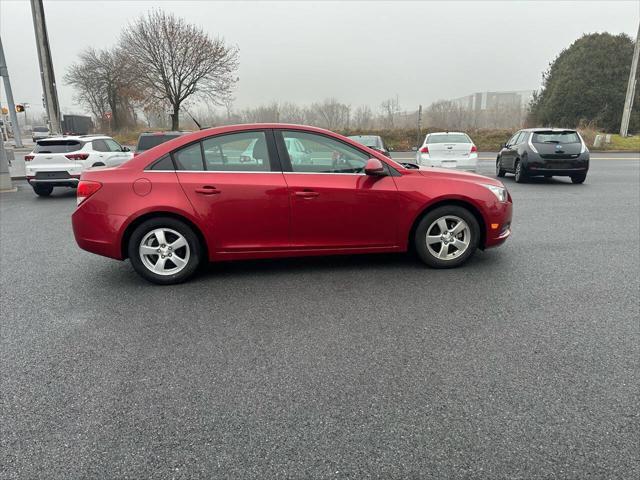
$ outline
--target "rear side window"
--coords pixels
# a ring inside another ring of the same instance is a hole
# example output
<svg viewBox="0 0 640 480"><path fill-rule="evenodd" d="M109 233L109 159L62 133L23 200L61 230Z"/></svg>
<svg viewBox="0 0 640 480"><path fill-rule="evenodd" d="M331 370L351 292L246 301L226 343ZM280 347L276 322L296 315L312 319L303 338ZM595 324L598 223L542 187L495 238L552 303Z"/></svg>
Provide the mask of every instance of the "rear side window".
<svg viewBox="0 0 640 480"><path fill-rule="evenodd" d="M101 139L96 139L98 140L93 140L92 143L93 150L100 152L109 152L110 150L105 140Z"/></svg>
<svg viewBox="0 0 640 480"><path fill-rule="evenodd" d="M203 141L204 158L206 170L211 171L236 171L259 172L271 171L271 160L268 150L266 136L263 131L252 131L218 136L209 138Z"/></svg>
<svg viewBox="0 0 640 480"><path fill-rule="evenodd" d="M72 140L42 140L38 141L34 149L34 153L65 153L77 151L81 149L84 143L78 141Z"/></svg>
<svg viewBox="0 0 640 480"><path fill-rule="evenodd" d="M430 135L427 139L427 144L457 143L472 143L471 139L465 134L445 134L441 135Z"/></svg>
<svg viewBox="0 0 640 480"><path fill-rule="evenodd" d="M170 155L166 155L152 165L150 169L153 170L169 170L173 171L174 170L174 166L172 161Z"/></svg>
<svg viewBox="0 0 640 480"><path fill-rule="evenodd" d="M201 145L200 141L176 151L172 153L173 159L177 170L200 171L204 170L203 163Z"/></svg>
<svg viewBox="0 0 640 480"><path fill-rule="evenodd" d="M138 152L147 150L161 144L178 137L182 135L178 134L153 134L151 135L141 135L139 138L138 144L136 149Z"/></svg>
<svg viewBox="0 0 640 480"><path fill-rule="evenodd" d="M582 143L579 136L576 132L572 132L537 132L533 134L532 143L552 143L559 144Z"/></svg>

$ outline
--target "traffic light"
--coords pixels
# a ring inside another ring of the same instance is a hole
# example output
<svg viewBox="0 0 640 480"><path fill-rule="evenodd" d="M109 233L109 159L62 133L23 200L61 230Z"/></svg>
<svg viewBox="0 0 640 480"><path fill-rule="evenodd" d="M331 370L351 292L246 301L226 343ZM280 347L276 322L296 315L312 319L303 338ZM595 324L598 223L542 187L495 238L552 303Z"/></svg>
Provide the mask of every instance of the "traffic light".
<svg viewBox="0 0 640 480"><path fill-rule="evenodd" d="M20 113L25 111L25 109L24 105L20 104L16 104L15 107L16 112Z"/></svg>
<svg viewBox="0 0 640 480"><path fill-rule="evenodd" d="M3 115L7 115L8 113L9 112L7 107L2 107L1 110Z"/></svg>

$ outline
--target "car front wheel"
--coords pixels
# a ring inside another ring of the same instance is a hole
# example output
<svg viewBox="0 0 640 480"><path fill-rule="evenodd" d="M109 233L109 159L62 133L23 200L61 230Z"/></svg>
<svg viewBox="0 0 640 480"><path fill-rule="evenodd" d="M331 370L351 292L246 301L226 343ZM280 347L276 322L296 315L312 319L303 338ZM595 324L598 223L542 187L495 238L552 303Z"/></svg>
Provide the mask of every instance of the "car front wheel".
<svg viewBox="0 0 640 480"><path fill-rule="evenodd" d="M496 176L499 177L504 177L506 172L502 167L501 162L501 158L498 158L496 162Z"/></svg>
<svg viewBox="0 0 640 480"><path fill-rule="evenodd" d="M202 259L202 247L198 238L193 229L178 219L166 217L149 219L136 228L129 239L128 248L128 254L132 265L138 274L150 282L166 285L179 283L184 281L194 274Z"/></svg>
<svg viewBox="0 0 640 480"><path fill-rule="evenodd" d="M432 268L451 268L459 266L468 260L474 253L478 246L480 238L480 227L474 215L468 210L460 206L452 205L437 208L423 217L416 229L414 243L417 253L423 262Z"/></svg>

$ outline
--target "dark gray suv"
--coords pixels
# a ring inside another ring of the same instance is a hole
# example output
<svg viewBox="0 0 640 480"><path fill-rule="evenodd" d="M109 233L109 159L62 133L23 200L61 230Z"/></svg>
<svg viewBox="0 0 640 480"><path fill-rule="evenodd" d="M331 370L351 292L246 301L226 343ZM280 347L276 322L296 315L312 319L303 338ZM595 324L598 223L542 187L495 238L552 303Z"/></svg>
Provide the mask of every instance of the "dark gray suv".
<svg viewBox="0 0 640 480"><path fill-rule="evenodd" d="M514 173L516 182L521 183L525 182L529 177L542 176L549 178L553 176L569 176L573 183L583 183L586 178L589 166L589 151L585 143L577 131L564 129L534 128L519 130L502 148L497 157L496 166L496 175L503 178L508 171Z"/></svg>

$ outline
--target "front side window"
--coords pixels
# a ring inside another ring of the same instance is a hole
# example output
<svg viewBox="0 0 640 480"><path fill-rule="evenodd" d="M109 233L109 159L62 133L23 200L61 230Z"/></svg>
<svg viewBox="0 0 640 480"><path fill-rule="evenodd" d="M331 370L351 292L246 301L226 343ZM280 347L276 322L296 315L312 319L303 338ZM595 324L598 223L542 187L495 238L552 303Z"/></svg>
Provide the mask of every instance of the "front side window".
<svg viewBox="0 0 640 480"><path fill-rule="evenodd" d="M516 132L516 134L514 134L512 138L508 141L507 145L516 145L517 140L521 132L519 131L520 132Z"/></svg>
<svg viewBox="0 0 640 480"><path fill-rule="evenodd" d="M323 135L297 131L282 131L284 140L291 162L293 172L308 173L363 173L369 156L349 145ZM293 149L294 142L289 140L297 140L305 151L301 152Z"/></svg>
<svg viewBox="0 0 640 480"><path fill-rule="evenodd" d="M94 151L102 152L106 152L110 151L108 146L104 140L102 139L92 140L92 147Z"/></svg>
<svg viewBox="0 0 640 480"><path fill-rule="evenodd" d="M104 141L108 147L111 152L120 152L122 151L122 147L115 141L111 139L105 139Z"/></svg>
<svg viewBox="0 0 640 480"><path fill-rule="evenodd" d="M265 132L261 131L251 131L217 136L209 138L203 141L204 160L206 171L233 171L264 172L271 171L271 160L268 150Z"/></svg>

